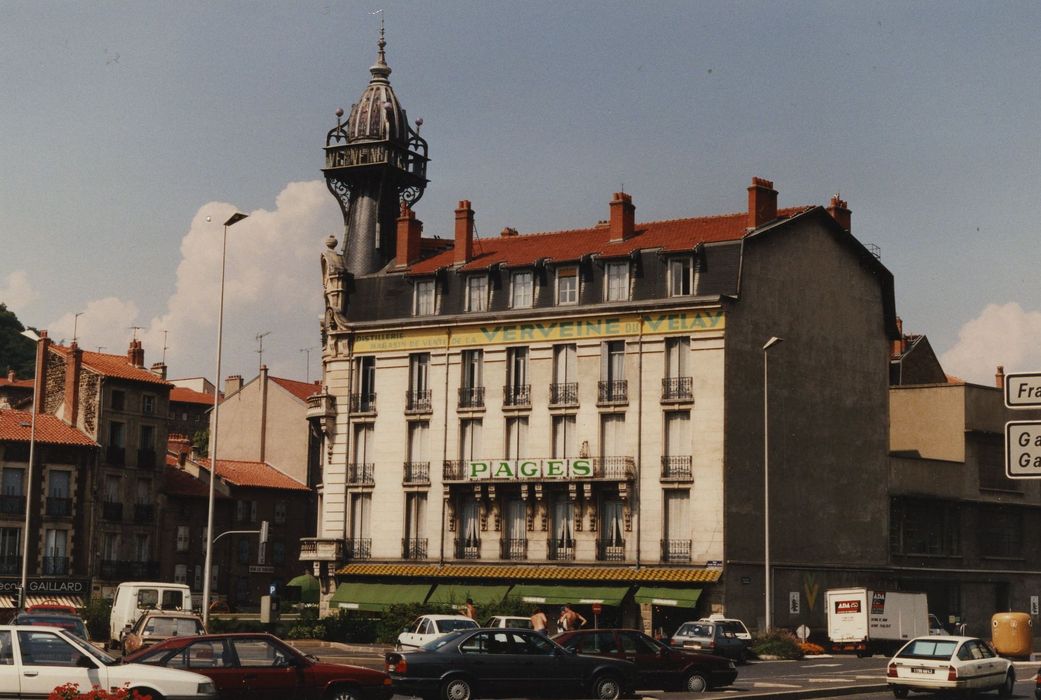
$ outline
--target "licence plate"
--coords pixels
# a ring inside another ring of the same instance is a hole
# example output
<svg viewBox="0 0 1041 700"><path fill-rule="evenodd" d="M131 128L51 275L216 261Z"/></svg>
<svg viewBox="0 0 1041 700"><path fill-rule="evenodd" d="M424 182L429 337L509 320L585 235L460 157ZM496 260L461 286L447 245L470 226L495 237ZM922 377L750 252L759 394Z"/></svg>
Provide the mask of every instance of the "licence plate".
<svg viewBox="0 0 1041 700"><path fill-rule="evenodd" d="M932 675L934 674L934 670L930 668L918 667L912 667L911 672L915 674L927 674Z"/></svg>

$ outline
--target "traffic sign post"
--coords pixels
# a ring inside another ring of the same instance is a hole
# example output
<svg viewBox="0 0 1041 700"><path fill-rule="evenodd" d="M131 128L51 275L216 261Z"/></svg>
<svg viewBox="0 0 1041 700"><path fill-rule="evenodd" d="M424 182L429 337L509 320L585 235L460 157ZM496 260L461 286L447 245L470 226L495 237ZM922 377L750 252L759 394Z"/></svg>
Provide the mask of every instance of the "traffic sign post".
<svg viewBox="0 0 1041 700"><path fill-rule="evenodd" d="M1030 408L1041 408L1041 372L1020 372L1005 374L1005 406L1013 409Z"/></svg>
<svg viewBox="0 0 1041 700"><path fill-rule="evenodd" d="M1007 421L1005 428L1005 473L1009 479L1041 479L1041 420ZM1015 409L1041 409L1041 372L1016 372L1006 374L1004 385L1004 400L1006 408Z"/></svg>

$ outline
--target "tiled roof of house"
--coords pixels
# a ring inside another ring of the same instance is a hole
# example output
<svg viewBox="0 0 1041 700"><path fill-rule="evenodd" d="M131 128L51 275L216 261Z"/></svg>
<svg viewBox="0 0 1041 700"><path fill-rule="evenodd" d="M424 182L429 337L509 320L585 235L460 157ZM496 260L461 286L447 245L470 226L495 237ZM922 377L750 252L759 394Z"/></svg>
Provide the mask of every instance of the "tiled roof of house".
<svg viewBox="0 0 1041 700"><path fill-rule="evenodd" d="M634 234L623 241L612 242L610 229L606 226L564 231L474 239L472 259L458 269L463 272L486 269L497 264L513 267L527 266L544 259L553 262L576 261L585 255L596 254L605 257L622 257L638 250L660 249L665 252L676 252L693 249L697 244L739 240L747 234L748 213L743 212L715 216L639 223L635 227ZM454 260L454 250L448 250L413 264L409 270L409 274L430 274L441 268L451 266ZM789 218L807 209L806 206L778 210L777 218Z"/></svg>
<svg viewBox="0 0 1041 700"><path fill-rule="evenodd" d="M142 367L136 367L130 363L125 355L115 355L86 351L82 351L82 358L83 366L104 376L167 386L173 386L160 376ZM70 353L70 348L56 344L51 344L51 349L65 356Z"/></svg>
<svg viewBox="0 0 1041 700"><path fill-rule="evenodd" d="M304 401L310 396L314 394L320 390L321 386L320 382L316 381L311 383L269 376L270 380L281 386L295 396Z"/></svg>
<svg viewBox="0 0 1041 700"><path fill-rule="evenodd" d="M337 575L410 578L415 577L439 579L507 579L516 581L581 581L618 582L645 582L710 583L718 581L723 571L717 568L668 568L644 567L638 570L626 567L586 567L494 565L449 564L445 565L350 563L337 570Z"/></svg>
<svg viewBox="0 0 1041 700"><path fill-rule="evenodd" d="M7 387L27 390L32 391L34 387L34 379L20 379L10 380L6 377L0 377L0 389Z"/></svg>
<svg viewBox="0 0 1041 700"><path fill-rule="evenodd" d="M177 402L181 403L202 404L212 406L214 401L213 395L182 387L174 386L171 390L169 400L172 403Z"/></svg>
<svg viewBox="0 0 1041 700"><path fill-rule="evenodd" d="M177 467L177 457L168 454L164 477L164 494L183 497L208 498L208 484L189 473ZM217 497L224 498L223 494L215 493Z"/></svg>
<svg viewBox="0 0 1041 700"><path fill-rule="evenodd" d="M307 491L308 487L266 463L260 462L218 459L217 475L227 483L237 486L282 489ZM200 466L208 470L211 463L209 459L199 459Z"/></svg>
<svg viewBox="0 0 1041 700"><path fill-rule="evenodd" d="M55 416L40 413L36 415L35 437L36 443L94 447L98 444L81 431L68 425ZM0 441L27 442L32 439L32 426L33 414L29 412L0 409Z"/></svg>

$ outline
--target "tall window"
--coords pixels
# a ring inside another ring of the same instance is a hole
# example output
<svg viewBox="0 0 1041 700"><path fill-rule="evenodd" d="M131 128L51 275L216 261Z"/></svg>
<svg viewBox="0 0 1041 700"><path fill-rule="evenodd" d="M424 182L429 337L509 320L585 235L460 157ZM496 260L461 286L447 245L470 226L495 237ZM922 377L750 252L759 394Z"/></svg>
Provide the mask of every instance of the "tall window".
<svg viewBox="0 0 1041 700"><path fill-rule="evenodd" d="M533 305L534 291L534 279L532 271L525 271L519 270L511 273L511 308L529 308Z"/></svg>
<svg viewBox="0 0 1041 700"><path fill-rule="evenodd" d="M428 444L429 422L425 421L411 421L408 425L408 448L409 462L414 463L421 463L428 462Z"/></svg>
<svg viewBox="0 0 1041 700"><path fill-rule="evenodd" d="M184 584L188 584L188 565L184 564L176 564L174 568L174 583Z"/></svg>
<svg viewBox="0 0 1041 700"><path fill-rule="evenodd" d="M125 409L125 392L121 390L113 390L111 394L111 403L110 407L114 410L121 411Z"/></svg>
<svg viewBox="0 0 1041 700"><path fill-rule="evenodd" d="M428 411L432 408L429 381L430 353L414 353L409 356L409 390L407 398L407 409L413 411Z"/></svg>
<svg viewBox="0 0 1041 700"><path fill-rule="evenodd" d="M528 383L528 361L529 353L527 347L512 347L507 349L507 384L504 391L504 404L508 406L526 405L530 403L530 387Z"/></svg>
<svg viewBox="0 0 1041 700"><path fill-rule="evenodd" d="M56 470L52 471L48 470L48 495L57 498L69 498L71 478L71 473L64 470Z"/></svg>
<svg viewBox="0 0 1041 700"><path fill-rule="evenodd" d="M483 387L483 350L465 350L462 354L462 386L466 388Z"/></svg>
<svg viewBox="0 0 1041 700"><path fill-rule="evenodd" d="M364 356L358 358L356 362L358 389L362 404L374 402L375 398L375 356ZM359 410L369 410L364 407Z"/></svg>
<svg viewBox="0 0 1041 700"><path fill-rule="evenodd" d="M184 552L188 551L190 543L190 526L177 526L176 543L176 551L180 552Z"/></svg>
<svg viewBox="0 0 1041 700"><path fill-rule="evenodd" d="M44 574L49 575L67 574L67 547L68 531L63 529L46 529L44 533L45 537Z"/></svg>
<svg viewBox="0 0 1041 700"><path fill-rule="evenodd" d="M527 518L526 502L519 498L511 498L504 501L504 529L501 555L503 559L525 559L527 554L526 548L527 544L526 526Z"/></svg>
<svg viewBox="0 0 1041 700"><path fill-rule="evenodd" d="M556 272L557 284L557 305L570 305L577 304L578 300L578 270L577 266L558 267Z"/></svg>
<svg viewBox="0 0 1041 700"><path fill-rule="evenodd" d="M666 534L665 539L670 540L690 540L689 503L689 491L685 490L668 490L664 492L665 502L665 517L664 530Z"/></svg>
<svg viewBox="0 0 1041 700"><path fill-rule="evenodd" d="M690 411L670 411L665 414L666 447L666 456L677 456L692 455L692 450L690 424Z"/></svg>
<svg viewBox="0 0 1041 700"><path fill-rule="evenodd" d="M415 286L415 293L414 314L418 316L425 315L432 315L435 310L435 287L433 279L417 280Z"/></svg>
<svg viewBox="0 0 1041 700"><path fill-rule="evenodd" d="M154 451L155 447L155 438L156 434L155 427L150 425L142 425L140 428L140 437L139 448L143 450Z"/></svg>
<svg viewBox="0 0 1041 700"><path fill-rule="evenodd" d="M689 337L684 336L682 337L671 337L666 339L665 347L666 351L666 376L670 378L675 378L688 376L688 360L690 353L690 341Z"/></svg>
<svg viewBox="0 0 1041 700"><path fill-rule="evenodd" d="M471 550L470 554L479 549L480 543L480 534L479 507L477 501L471 498L467 498L461 503L460 514L460 521L461 543L466 550Z"/></svg>
<svg viewBox="0 0 1041 700"><path fill-rule="evenodd" d="M574 534L575 530L574 513L574 507L572 503L566 496L561 494L552 499L552 549L564 550L572 550L575 544Z"/></svg>
<svg viewBox="0 0 1041 700"><path fill-rule="evenodd" d="M488 307L488 278L484 275L473 275L466 278L466 299L467 311L474 312L486 311Z"/></svg>
<svg viewBox="0 0 1041 700"><path fill-rule="evenodd" d="M482 423L481 419L464 419L460 421L460 460L467 461L480 458L482 449Z"/></svg>
<svg viewBox="0 0 1041 700"><path fill-rule="evenodd" d="M143 533L134 534L134 552L135 560L141 562L149 561L150 557L150 535Z"/></svg>
<svg viewBox="0 0 1041 700"><path fill-rule="evenodd" d="M359 465L372 463L373 459L372 455L374 451L375 445L374 441L375 437L374 428L372 424L368 423L355 423L354 456L354 463Z"/></svg>
<svg viewBox="0 0 1041 700"><path fill-rule="evenodd" d="M558 415L553 417L552 429L553 433L553 458L567 458L576 456L577 431L575 415Z"/></svg>
<svg viewBox="0 0 1041 700"><path fill-rule="evenodd" d="M113 421L109 425L109 444L111 447L124 448L126 441L125 424L121 422Z"/></svg>
<svg viewBox="0 0 1041 700"><path fill-rule="evenodd" d="M417 492L406 493L405 526L406 538L410 540L416 540L425 539L425 527L427 496L425 493Z"/></svg>
<svg viewBox="0 0 1041 700"><path fill-rule="evenodd" d="M601 457L613 457L627 454L625 439L625 415L620 413L602 414L601 437Z"/></svg>
<svg viewBox="0 0 1041 700"><path fill-rule="evenodd" d="M284 524L287 520L287 513L288 507L286 501L277 501L274 506L274 514L273 519L275 524Z"/></svg>
<svg viewBox="0 0 1041 700"><path fill-rule="evenodd" d="M149 394L144 394L142 397L142 413L150 415L155 413L156 408L156 396Z"/></svg>
<svg viewBox="0 0 1041 700"><path fill-rule="evenodd" d="M602 523L601 536L601 543L606 546L616 548L624 547L624 524L623 505L622 501L615 499L604 499L601 505L601 519Z"/></svg>
<svg viewBox="0 0 1041 700"><path fill-rule="evenodd" d="M608 262L605 266L606 288L606 301L625 301L629 299L629 266L628 262Z"/></svg>
<svg viewBox="0 0 1041 700"><path fill-rule="evenodd" d="M354 493L351 498L351 530L352 538L356 540L370 539L371 534L370 526L371 520L371 494L367 493Z"/></svg>
<svg viewBox="0 0 1041 700"><path fill-rule="evenodd" d="M2 479L2 487L3 495L8 496L20 496L24 495L23 486L25 469L13 467L8 467L3 470Z"/></svg>
<svg viewBox="0 0 1041 700"><path fill-rule="evenodd" d="M610 341L603 344L602 349L602 356L601 377L603 381L613 382L624 381L625 377L625 341Z"/></svg>
<svg viewBox="0 0 1041 700"><path fill-rule="evenodd" d="M578 404L577 361L577 352L575 344L561 344L553 346L553 382L550 388L550 405Z"/></svg>
<svg viewBox="0 0 1041 700"><path fill-rule="evenodd" d="M104 481L104 502L109 503L121 503L122 500L120 494L122 481L120 476L112 474L106 474Z"/></svg>
<svg viewBox="0 0 1041 700"><path fill-rule="evenodd" d="M19 568L21 552L20 543L20 528L14 527L0 527L0 572L11 574L16 572Z"/></svg>
<svg viewBox="0 0 1041 700"><path fill-rule="evenodd" d="M669 292L670 296L685 296L693 294L694 285L693 282L693 267L691 257L672 258L669 263Z"/></svg>
<svg viewBox="0 0 1041 700"><path fill-rule="evenodd" d="M119 533L113 532L103 532L101 535L101 559L108 561L115 561L120 559L120 537Z"/></svg>
<svg viewBox="0 0 1041 700"><path fill-rule="evenodd" d="M528 424L528 418L525 416L514 416L506 418L506 455L507 459L519 459L526 454L530 454L529 445L527 444Z"/></svg>
<svg viewBox="0 0 1041 700"><path fill-rule="evenodd" d="M152 503L151 488L151 481L147 479L139 479L136 481L135 496L135 503L138 505L148 505Z"/></svg>

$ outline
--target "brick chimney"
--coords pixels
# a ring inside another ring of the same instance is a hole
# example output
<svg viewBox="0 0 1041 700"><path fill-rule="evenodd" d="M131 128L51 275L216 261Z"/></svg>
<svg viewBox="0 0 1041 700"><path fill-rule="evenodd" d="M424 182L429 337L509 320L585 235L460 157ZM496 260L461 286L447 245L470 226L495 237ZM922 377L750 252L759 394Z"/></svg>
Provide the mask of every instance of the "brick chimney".
<svg viewBox="0 0 1041 700"><path fill-rule="evenodd" d="M1005 385L1005 372L1004 367L1000 365L996 367L995 380L995 386L999 388L1003 389Z"/></svg>
<svg viewBox="0 0 1041 700"><path fill-rule="evenodd" d="M167 372L168 368L167 365L161 362L153 363L150 371L154 374L165 380L167 377Z"/></svg>
<svg viewBox="0 0 1041 700"><path fill-rule="evenodd" d="M416 218L415 214L404 202L401 207L400 216L397 220L396 266L401 267L407 266L419 259L421 247L422 222Z"/></svg>
<svg viewBox="0 0 1041 700"><path fill-rule="evenodd" d="M826 210L839 225L841 227L849 233L851 230L851 213L847 206L847 202L841 199L839 194L836 194L831 197L830 203Z"/></svg>
<svg viewBox="0 0 1041 700"><path fill-rule="evenodd" d="M224 393L225 397L237 392L242 389L243 383L243 379L241 375L229 375L226 379Z"/></svg>
<svg viewBox="0 0 1041 700"><path fill-rule="evenodd" d="M63 410L65 419L71 426L77 426L79 387L79 382L82 366L82 351L78 346L76 342L72 342L69 347L69 351L65 361L64 402Z"/></svg>
<svg viewBox="0 0 1041 700"><path fill-rule="evenodd" d="M454 264L463 264L472 259L474 219L474 214L469 200L461 200L455 212L455 225Z"/></svg>
<svg viewBox="0 0 1041 700"><path fill-rule="evenodd" d="M777 215L777 192L773 187L773 181L753 176L751 185L747 188L748 194L748 216L747 227L751 229L757 228L776 219Z"/></svg>
<svg viewBox="0 0 1041 700"><path fill-rule="evenodd" d="M633 235L635 226L635 207L632 203L631 195L624 192L614 193L614 198L610 205L609 229L611 242L621 241L629 238Z"/></svg>
<svg viewBox="0 0 1041 700"><path fill-rule="evenodd" d="M191 443L189 439L186 435L176 434L172 434L168 436L168 451L176 454L179 468L183 468L191 451Z"/></svg>
<svg viewBox="0 0 1041 700"><path fill-rule="evenodd" d="M500 237L514 237L519 235L517 229L512 227L504 227L500 233Z"/></svg>
<svg viewBox="0 0 1041 700"><path fill-rule="evenodd" d="M129 363L135 367L140 368L144 368L144 353L141 341L135 339L130 342L127 355Z"/></svg>
<svg viewBox="0 0 1041 700"><path fill-rule="evenodd" d="M892 356L898 358L903 354L905 347L905 338L903 334L902 319L899 317L896 318L896 324L898 333L898 337L892 341Z"/></svg>

